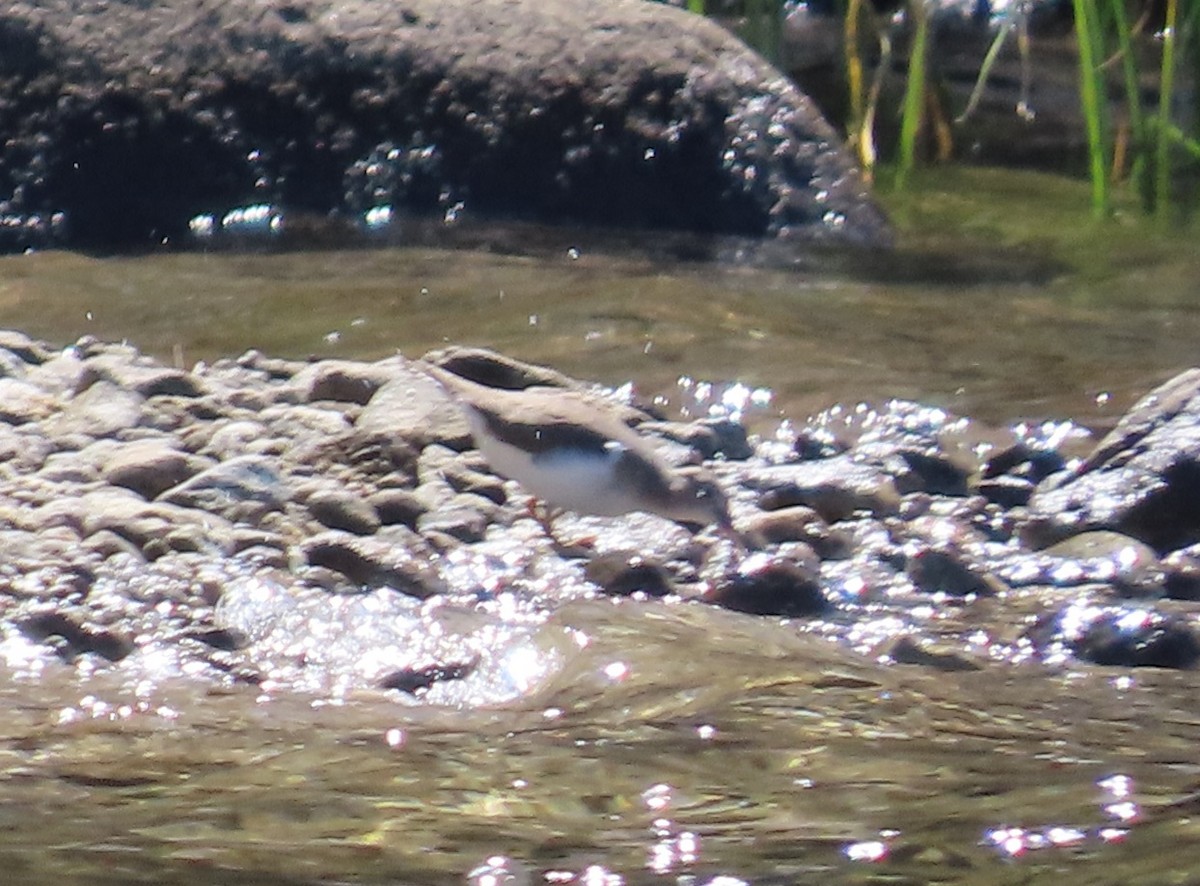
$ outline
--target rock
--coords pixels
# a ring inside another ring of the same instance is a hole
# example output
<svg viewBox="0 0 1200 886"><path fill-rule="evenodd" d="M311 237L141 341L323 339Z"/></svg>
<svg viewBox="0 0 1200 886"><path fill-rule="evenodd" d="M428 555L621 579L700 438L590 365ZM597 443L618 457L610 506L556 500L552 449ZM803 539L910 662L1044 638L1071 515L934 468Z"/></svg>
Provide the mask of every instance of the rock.
<svg viewBox="0 0 1200 886"><path fill-rule="evenodd" d="M85 375L84 364L74 348L68 348L50 357L44 362L28 371L26 379L46 391L61 396L83 390L82 382Z"/></svg>
<svg viewBox="0 0 1200 886"><path fill-rule="evenodd" d="M411 486L416 473L419 453L403 439L383 433L371 433L354 426L332 434L310 435L290 450L291 457L309 470L338 477L341 485L360 483L367 486L381 488L394 488Z"/></svg>
<svg viewBox="0 0 1200 886"><path fill-rule="evenodd" d="M102 475L107 482L133 490L146 499L152 499L168 489L178 485L211 465L209 461L179 450L169 443L161 440L145 440L120 445L110 454Z"/></svg>
<svg viewBox="0 0 1200 886"><path fill-rule="evenodd" d="M1012 508L1026 505L1032 496L1035 489L1035 483L1028 479L1006 475L1002 475L997 477L979 480L975 485L975 491L984 496L987 500L1005 508Z"/></svg>
<svg viewBox="0 0 1200 886"><path fill-rule="evenodd" d="M971 563L963 552L950 545L937 546L923 546L909 557L906 569L907 575L917 589L928 594L945 594L956 597L975 596L994 596L1006 590L1004 583L978 564Z"/></svg>
<svg viewBox="0 0 1200 886"><path fill-rule="evenodd" d="M752 468L745 476L746 485L761 491L759 506L768 511L799 505L809 506L829 523L836 523L861 510L876 515L895 514L901 500L891 479L875 468L857 463L847 456L839 456L820 461Z"/></svg>
<svg viewBox="0 0 1200 886"><path fill-rule="evenodd" d="M468 677L476 668L479 663L475 660L442 664L409 667L389 673L379 681L379 688L397 690L420 697L425 694L437 683L448 680L461 680Z"/></svg>
<svg viewBox="0 0 1200 886"><path fill-rule="evenodd" d="M0 349L11 353L24 363L33 366L41 365L51 358L51 351L43 344L32 339L27 335L21 332L13 330L0 330Z"/></svg>
<svg viewBox="0 0 1200 886"><path fill-rule="evenodd" d="M140 547L117 533L109 529L101 529L91 534L84 540L83 545L85 549L96 554L105 559L119 554L144 560Z"/></svg>
<svg viewBox="0 0 1200 886"><path fill-rule="evenodd" d="M597 585L609 596L630 596L636 594L652 597L661 597L673 593L673 583L669 573L663 564L634 552L612 551L590 559L584 569L586 579Z"/></svg>
<svg viewBox="0 0 1200 886"><path fill-rule="evenodd" d="M367 587L385 586L422 600L446 590L445 583L437 567L438 556L415 534L404 545L356 536L336 530L330 530L306 540L300 548L309 564L330 569L343 575L356 585Z"/></svg>
<svg viewBox="0 0 1200 886"><path fill-rule="evenodd" d="M326 400L354 403L361 405L366 404L380 387L392 378L394 366L384 364L368 364L346 360L322 360L303 369L293 377L293 384L300 389L303 402Z"/></svg>
<svg viewBox="0 0 1200 886"><path fill-rule="evenodd" d="M852 547L850 536L844 530L831 527L812 509L798 504L773 511L759 512L743 521L740 529L750 542L759 547L766 545L785 545L791 542L800 542L810 546L821 559L838 559L848 556Z"/></svg>
<svg viewBox="0 0 1200 886"><path fill-rule="evenodd" d="M414 530L420 517L429 507L411 490L399 488L381 489L371 495L367 500L375 510L383 525L402 525Z"/></svg>
<svg viewBox="0 0 1200 886"><path fill-rule="evenodd" d="M277 461L254 455L247 455L219 463L161 494L159 501L222 516L231 522L258 523L264 515L281 507L290 497L289 484L279 472Z"/></svg>
<svg viewBox="0 0 1200 886"><path fill-rule="evenodd" d="M186 397L196 397L206 392L199 378L182 370L166 367L145 358L131 358L121 354L105 353L86 359L84 366L83 389L100 380L110 382L125 391L135 391L144 397L167 395Z"/></svg>
<svg viewBox="0 0 1200 886"><path fill-rule="evenodd" d="M56 452L48 456L38 474L39 478L47 482L77 484L81 485L93 483L100 478L100 467L83 453L92 447L89 445L85 450Z"/></svg>
<svg viewBox="0 0 1200 886"><path fill-rule="evenodd" d="M1112 608L1101 611L1078 628L1070 630L1067 638L1075 655L1084 660L1100 665L1135 667L1190 668L1200 660L1200 644L1193 631L1183 620L1149 611Z"/></svg>
<svg viewBox="0 0 1200 886"><path fill-rule="evenodd" d="M458 449L467 448L471 440L469 429L460 409L431 377L412 364L408 364L397 373L397 377L383 385L364 407L355 424L360 431L372 434L394 436L419 448L435 442L444 442Z"/></svg>
<svg viewBox="0 0 1200 886"><path fill-rule="evenodd" d="M489 523L488 514L479 508L473 507L469 497L454 497L441 506L425 512L417 520L417 530L421 535L440 534L468 543L481 541L485 536Z"/></svg>
<svg viewBox="0 0 1200 886"><path fill-rule="evenodd" d="M982 669L982 665L954 649L938 649L928 644L919 643L909 636L904 636L897 639L886 651L886 655L898 664L918 665L945 672L977 671Z"/></svg>
<svg viewBox="0 0 1200 886"><path fill-rule="evenodd" d="M1164 587L1168 597L1183 600L1200 600L1200 545L1194 545L1169 553L1161 562L1164 572Z"/></svg>
<svg viewBox="0 0 1200 886"><path fill-rule="evenodd" d="M0 163L0 198L6 208L3 235L8 250L59 243L94 248L138 248L186 238L193 217L215 227L264 235L303 231L304 220L277 209L303 207L312 223L330 229L329 215L350 219L379 206L455 219L464 209L472 214L820 241L876 244L888 242L888 227L830 125L786 78L717 24L666 6L628 0L408 0L402 5L361 0L295 0L283 5L234 0L198 7L189 0L165 0L152 7L78 0L9 3L0 19L11 64L6 94L23 96L0 111L9 146ZM250 204L270 207L226 216L224 211Z"/></svg>
<svg viewBox="0 0 1200 886"><path fill-rule="evenodd" d="M1066 462L1062 454L1054 449L1037 447L1023 441L1018 441L990 455L981 471L982 480L995 480L1007 477L1023 480L1035 484L1066 468Z"/></svg>
<svg viewBox="0 0 1200 886"><path fill-rule="evenodd" d="M372 505L361 497L344 490L332 489L321 489L306 497L305 503L313 517L323 525L331 529L339 529L358 535L372 535L381 527L381 520Z"/></svg>
<svg viewBox="0 0 1200 886"><path fill-rule="evenodd" d="M124 430L136 427L142 422L144 397L135 391L122 388L118 384L107 381L96 381L69 401L61 411L44 421L47 434L58 438L78 433L93 438L111 437Z"/></svg>
<svg viewBox="0 0 1200 886"><path fill-rule="evenodd" d="M57 638L60 642L51 644L62 657L70 659L85 653L94 653L110 661L119 661L130 654L134 647L132 639L121 632L78 621L65 612L47 610L27 619L19 625L22 632L35 641L45 642L51 638Z"/></svg>
<svg viewBox="0 0 1200 886"><path fill-rule="evenodd" d="M704 600L741 612L758 615L776 615L794 617L804 617L820 614L829 606L818 582L815 554L811 552L807 563L761 554L752 555L741 562L733 573L716 579L710 591L705 594Z"/></svg>
<svg viewBox="0 0 1200 886"><path fill-rule="evenodd" d="M1200 542L1200 369L1192 369L1163 384L1136 404L1073 472L1053 476L1040 483L1029 504L1030 525L1025 537L1033 543L1047 544L1068 536L1095 529L1110 529L1140 540L1163 553Z"/></svg>
<svg viewBox="0 0 1200 886"><path fill-rule="evenodd" d="M437 468L440 478L456 492L477 495L497 505L505 504L508 499L505 481L493 474L477 469L460 456L444 460Z"/></svg>
<svg viewBox="0 0 1200 886"><path fill-rule="evenodd" d="M244 420L225 422L218 421L210 431L207 441L200 439L199 435L188 435L188 445L199 453L217 460L223 461L246 455L267 455L278 454L286 448L286 444L269 433L264 425L258 421Z"/></svg>
<svg viewBox="0 0 1200 886"><path fill-rule="evenodd" d="M186 528L188 541L181 543L185 550L232 551L228 523L213 514L201 515L183 507L161 502L146 502L135 493L114 487L103 487L62 504L63 509L75 516L67 518L70 524L79 526L81 535L87 538L101 532L111 532L131 543L146 557L154 559L173 549L169 539L174 531Z"/></svg>
<svg viewBox="0 0 1200 886"><path fill-rule="evenodd" d="M57 404L54 398L29 382L14 378L0 378L0 421L10 425L21 425L39 421L45 418L55 411Z"/></svg>
<svg viewBox="0 0 1200 886"><path fill-rule="evenodd" d="M0 464L8 465L9 469L25 474L36 472L42 467L54 448L52 443L43 436L35 426L31 425L18 429L0 422Z"/></svg>
<svg viewBox="0 0 1200 886"><path fill-rule="evenodd" d="M1150 546L1122 534L1108 531L1090 531L1067 539L1044 549L1044 554L1070 561L1084 571L1090 581L1109 581L1124 596L1150 596L1162 593L1164 578L1158 556Z"/></svg>

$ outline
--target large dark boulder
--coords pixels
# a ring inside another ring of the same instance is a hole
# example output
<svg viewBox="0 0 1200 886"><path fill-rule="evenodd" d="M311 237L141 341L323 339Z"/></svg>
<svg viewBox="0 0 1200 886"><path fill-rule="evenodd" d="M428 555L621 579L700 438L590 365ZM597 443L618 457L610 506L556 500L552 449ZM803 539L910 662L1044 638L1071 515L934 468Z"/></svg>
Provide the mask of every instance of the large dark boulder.
<svg viewBox="0 0 1200 886"><path fill-rule="evenodd" d="M887 241L887 226L833 132L810 102L775 70L712 22L662 5L628 0L35 0L5 4L0 14L0 245L9 249L55 242L87 248L129 248L180 239L193 216L210 213L218 222L231 207L265 203L295 217L354 219L379 206L432 215L516 218L871 244Z"/></svg>

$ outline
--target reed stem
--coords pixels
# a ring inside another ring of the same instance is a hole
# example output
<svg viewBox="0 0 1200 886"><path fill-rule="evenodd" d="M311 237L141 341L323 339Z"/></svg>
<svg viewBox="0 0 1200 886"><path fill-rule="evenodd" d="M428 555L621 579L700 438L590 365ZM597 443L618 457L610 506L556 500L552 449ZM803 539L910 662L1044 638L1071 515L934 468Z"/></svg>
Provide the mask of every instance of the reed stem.
<svg viewBox="0 0 1200 886"><path fill-rule="evenodd" d="M1171 111L1173 99L1177 23L1178 19L1178 0L1168 0L1163 29L1163 43L1156 131L1154 172L1155 176L1154 197L1155 212L1161 217L1165 217L1170 196L1171 175L1170 152L1171 140L1168 134L1171 124Z"/></svg>
<svg viewBox="0 0 1200 886"><path fill-rule="evenodd" d="M1098 63L1103 50L1098 18L1093 0L1073 0L1077 43L1079 56L1081 102L1087 134L1092 200L1092 214L1101 219L1109 214L1111 204L1108 174L1105 121L1107 106L1103 75Z"/></svg>
<svg viewBox="0 0 1200 886"><path fill-rule="evenodd" d="M915 165L916 145L923 117L927 57L928 17L924 0L909 0L908 13L915 23L908 66L899 144L899 160L895 182L897 190L906 188L908 177Z"/></svg>

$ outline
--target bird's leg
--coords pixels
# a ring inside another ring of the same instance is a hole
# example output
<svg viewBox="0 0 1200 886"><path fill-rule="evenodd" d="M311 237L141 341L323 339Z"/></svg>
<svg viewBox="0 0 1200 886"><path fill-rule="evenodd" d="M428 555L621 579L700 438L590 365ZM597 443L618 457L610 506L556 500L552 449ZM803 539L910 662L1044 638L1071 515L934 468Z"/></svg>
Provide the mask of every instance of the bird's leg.
<svg viewBox="0 0 1200 886"><path fill-rule="evenodd" d="M527 503L527 511L529 516L536 521L560 553L564 555L578 554L592 549L597 541L593 535L570 540L561 539L554 531L553 522L563 511L536 498L531 497Z"/></svg>
<svg viewBox="0 0 1200 886"><path fill-rule="evenodd" d="M558 515L559 511L541 500L531 496L527 501L526 508L528 516L539 524L547 536L555 540L552 523Z"/></svg>

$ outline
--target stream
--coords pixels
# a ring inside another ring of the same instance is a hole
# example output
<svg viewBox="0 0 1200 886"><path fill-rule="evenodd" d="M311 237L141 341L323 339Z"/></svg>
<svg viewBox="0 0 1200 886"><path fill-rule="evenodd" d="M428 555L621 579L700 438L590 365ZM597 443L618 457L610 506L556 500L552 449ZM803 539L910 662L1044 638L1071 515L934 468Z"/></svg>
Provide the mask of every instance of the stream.
<svg viewBox="0 0 1200 886"><path fill-rule="evenodd" d="M116 667L20 666L20 648L0 649L0 860L9 882L28 884L536 884L722 886L806 883L1180 883L1200 867L1200 731L1195 672L1001 657L967 669L952 655L922 663L879 662L845 625L742 614L678 600L572 599L536 629L540 645L575 644L569 663L506 705L467 709L401 702L383 689L325 698L178 676L154 682ZM259 249L101 257L52 252L0 258L0 325L64 347L82 336L122 342L182 367L256 349L271 356L372 359L455 344L483 346L613 387L630 383L668 414L700 415L741 384L748 428L767 436L838 404L911 399L996 427L1063 419L1101 435L1147 390L1200 360L1199 257L1189 239L1127 218L1097 228L1085 220L1084 186L1045 176L960 169L923 182L916 195L890 198L901 235L895 255L816 255L802 262L736 261L738 244L633 243L594 232L506 231L453 249L431 244L297 251ZM1011 599L958 599L929 615L928 633L970 638L972 622L1020 627L1023 589ZM904 623L863 627L904 634Z"/></svg>

